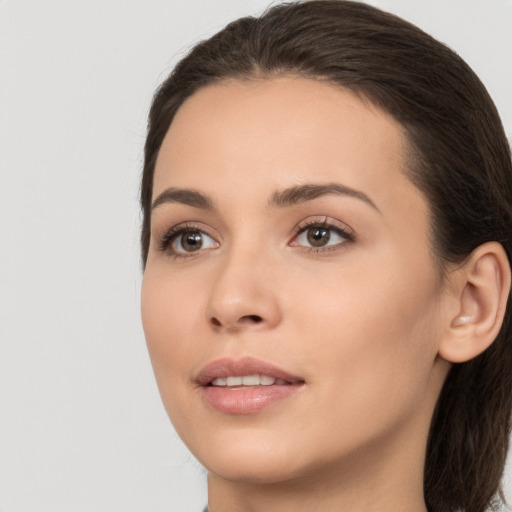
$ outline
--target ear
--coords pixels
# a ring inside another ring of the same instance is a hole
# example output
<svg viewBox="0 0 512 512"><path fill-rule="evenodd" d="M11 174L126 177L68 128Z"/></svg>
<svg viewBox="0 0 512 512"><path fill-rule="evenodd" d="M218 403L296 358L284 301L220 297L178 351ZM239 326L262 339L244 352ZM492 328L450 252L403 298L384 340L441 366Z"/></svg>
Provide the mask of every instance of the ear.
<svg viewBox="0 0 512 512"><path fill-rule="evenodd" d="M463 265L453 270L450 276L449 305L449 314L439 348L439 355L444 359L450 362L457 363L468 361L479 355L490 346L498 334L502 324L510 291L511 275L510 265L503 247L498 242L490 242L477 247Z"/></svg>

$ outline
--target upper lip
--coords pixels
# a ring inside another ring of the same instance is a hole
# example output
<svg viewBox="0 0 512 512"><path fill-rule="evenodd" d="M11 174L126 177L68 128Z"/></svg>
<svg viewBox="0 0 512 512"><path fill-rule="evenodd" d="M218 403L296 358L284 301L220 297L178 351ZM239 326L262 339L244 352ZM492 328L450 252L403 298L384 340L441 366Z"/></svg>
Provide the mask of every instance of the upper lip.
<svg viewBox="0 0 512 512"><path fill-rule="evenodd" d="M226 358L217 359L209 363L201 369L194 380L200 385L203 386L210 384L214 378L225 378L231 376L258 375L263 375L273 377L284 380L291 383L302 383L305 381L301 377L294 375L268 362L251 357L245 357L240 359Z"/></svg>

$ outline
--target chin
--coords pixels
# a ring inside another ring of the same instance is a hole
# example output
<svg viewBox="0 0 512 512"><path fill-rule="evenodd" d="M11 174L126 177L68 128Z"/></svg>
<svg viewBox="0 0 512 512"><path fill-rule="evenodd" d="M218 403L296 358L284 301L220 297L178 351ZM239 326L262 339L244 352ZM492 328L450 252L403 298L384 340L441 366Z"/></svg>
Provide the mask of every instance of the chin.
<svg viewBox="0 0 512 512"><path fill-rule="evenodd" d="M217 456L208 456L204 458L203 464L210 474L214 474L228 481L255 484L276 484L296 479L305 474L304 468L298 467L293 460L293 456L282 459L279 457L271 457L266 453L255 453L250 456L239 454L235 457L230 451L228 457L224 454Z"/></svg>
<svg viewBox="0 0 512 512"><path fill-rule="evenodd" d="M211 473L230 481L264 484L277 483L300 476L302 472L302 464L297 455L297 446L303 444L282 436L275 432L267 432L255 429L228 429L216 432L212 429L209 433L203 433L201 442L187 434L182 436L183 441L191 450L200 463Z"/></svg>

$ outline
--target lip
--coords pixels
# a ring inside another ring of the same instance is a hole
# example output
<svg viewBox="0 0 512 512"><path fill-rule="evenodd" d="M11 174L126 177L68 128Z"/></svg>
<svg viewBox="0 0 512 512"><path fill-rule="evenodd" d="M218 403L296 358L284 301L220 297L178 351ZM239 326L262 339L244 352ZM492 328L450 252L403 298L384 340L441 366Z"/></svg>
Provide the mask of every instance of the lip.
<svg viewBox="0 0 512 512"><path fill-rule="evenodd" d="M250 357L245 357L241 359L224 358L215 360L205 366L198 374L194 380L199 385L203 399L207 405L220 412L228 414L250 414L258 412L268 407L276 402L292 396L304 386L305 382L301 377L292 374L268 362ZM242 387L229 388L212 386L211 383L214 378L221 377L251 375L256 374L263 375L286 381L286 385L275 384L267 386Z"/></svg>

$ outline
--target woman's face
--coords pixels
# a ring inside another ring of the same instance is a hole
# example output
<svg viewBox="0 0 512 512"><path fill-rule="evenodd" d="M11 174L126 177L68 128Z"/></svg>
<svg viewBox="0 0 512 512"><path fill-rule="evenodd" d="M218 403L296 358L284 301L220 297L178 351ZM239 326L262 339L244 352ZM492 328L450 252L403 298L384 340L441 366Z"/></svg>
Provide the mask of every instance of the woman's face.
<svg viewBox="0 0 512 512"><path fill-rule="evenodd" d="M429 421L446 371L436 356L441 329L443 289L429 245L429 209L423 196L404 175L405 140L398 123L378 109L336 86L305 79L283 77L262 81L232 82L201 89L180 108L163 142L155 170L150 249L143 282L142 311L145 334L161 395L171 420L186 444L211 473L229 481L277 482L337 468L357 475L357 464L387 471L399 459L414 468L423 455Z"/></svg>

